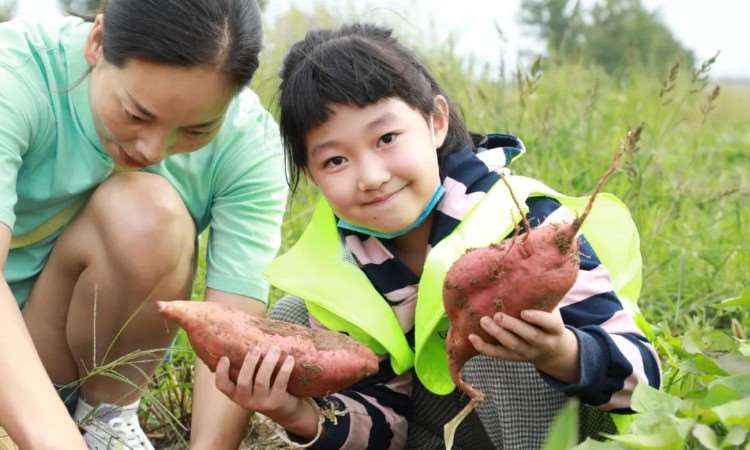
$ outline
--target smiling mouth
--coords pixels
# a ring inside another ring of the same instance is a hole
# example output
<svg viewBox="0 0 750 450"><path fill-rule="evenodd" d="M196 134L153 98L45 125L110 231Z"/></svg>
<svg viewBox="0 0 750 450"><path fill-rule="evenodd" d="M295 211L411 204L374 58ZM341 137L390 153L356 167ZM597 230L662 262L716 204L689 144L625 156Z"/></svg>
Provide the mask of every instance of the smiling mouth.
<svg viewBox="0 0 750 450"><path fill-rule="evenodd" d="M363 203L364 206L371 206L380 204L385 202L393 197L403 190L405 186L389 194L375 198L375 199Z"/></svg>

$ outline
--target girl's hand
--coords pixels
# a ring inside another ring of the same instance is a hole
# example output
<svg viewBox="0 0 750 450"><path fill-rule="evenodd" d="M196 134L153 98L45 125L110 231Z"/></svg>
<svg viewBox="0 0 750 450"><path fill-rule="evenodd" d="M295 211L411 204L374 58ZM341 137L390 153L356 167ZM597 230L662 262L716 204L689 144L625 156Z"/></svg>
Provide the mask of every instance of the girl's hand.
<svg viewBox="0 0 750 450"><path fill-rule="evenodd" d="M217 388L237 404L248 410L262 413L283 426L287 423L294 422L294 415L299 410L302 399L287 393L287 386L294 364L294 359L291 355L286 357L280 367L276 377L272 381L272 374L279 363L281 352L278 347L272 347L263 358L257 349L248 352L238 375L236 383L232 382L229 376L230 363L228 357L222 357L216 367L215 378Z"/></svg>
<svg viewBox="0 0 750 450"><path fill-rule="evenodd" d="M578 379L578 342L574 333L565 327L558 309L551 312L536 310L526 310L521 313L522 321L506 314L498 313L493 317L486 316L481 318L480 323L485 332L495 339L495 343L487 343L478 335L470 334L468 338L479 353L503 360L531 362L541 371L565 383L575 383Z"/></svg>

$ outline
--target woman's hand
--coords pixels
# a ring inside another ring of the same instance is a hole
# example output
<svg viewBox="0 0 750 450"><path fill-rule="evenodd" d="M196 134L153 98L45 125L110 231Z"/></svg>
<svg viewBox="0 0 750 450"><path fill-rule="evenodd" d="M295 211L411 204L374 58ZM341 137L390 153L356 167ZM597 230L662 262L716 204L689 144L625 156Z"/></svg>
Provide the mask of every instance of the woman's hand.
<svg viewBox="0 0 750 450"><path fill-rule="evenodd" d="M222 357L217 365L215 378L217 388L237 404L248 410L262 413L283 426L287 423L294 421L294 413L299 410L302 399L287 393L287 387L291 373L295 363L293 356L288 356L283 360L276 376L272 377L274 370L280 361L281 352L278 347L272 347L263 358L256 349L249 351L238 374L236 383L232 382L229 376L230 363L228 357Z"/></svg>
<svg viewBox="0 0 750 450"><path fill-rule="evenodd" d="M485 342L479 335L471 334L468 338L479 353L502 360L531 362L541 371L565 383L575 383L578 379L578 342L574 333L565 327L558 309L551 312L536 310L526 310L521 313L522 321L506 314L498 313L492 317L486 316L481 318L480 323L485 332L495 339L495 343Z"/></svg>

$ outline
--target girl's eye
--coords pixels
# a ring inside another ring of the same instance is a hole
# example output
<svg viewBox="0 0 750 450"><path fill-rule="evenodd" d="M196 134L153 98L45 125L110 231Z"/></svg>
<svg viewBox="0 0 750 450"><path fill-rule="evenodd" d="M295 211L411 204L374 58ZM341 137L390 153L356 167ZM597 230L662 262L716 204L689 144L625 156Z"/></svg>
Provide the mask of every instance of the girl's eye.
<svg viewBox="0 0 750 450"><path fill-rule="evenodd" d="M387 145L392 143L396 138L397 137L397 133L387 133L380 137L379 142L380 143Z"/></svg>
<svg viewBox="0 0 750 450"><path fill-rule="evenodd" d="M345 162L345 158L341 156L336 156L326 160L324 164L324 167L329 168L333 168L337 167L341 165Z"/></svg>

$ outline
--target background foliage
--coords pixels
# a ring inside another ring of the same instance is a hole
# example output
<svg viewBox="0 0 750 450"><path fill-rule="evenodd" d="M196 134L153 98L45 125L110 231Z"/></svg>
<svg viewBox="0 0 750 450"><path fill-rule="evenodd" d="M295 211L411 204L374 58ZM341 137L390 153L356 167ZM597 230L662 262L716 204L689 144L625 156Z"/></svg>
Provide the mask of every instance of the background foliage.
<svg viewBox="0 0 750 450"><path fill-rule="evenodd" d="M677 449L681 448L750 449L750 344L746 338L750 321L750 286L747 269L750 265L749 223L750 219L750 84L719 84L709 76L714 59L696 61L658 17L646 11L639 0L602 0L587 7L569 0L523 0L522 21L547 44L543 58L532 59L512 73L497 72L457 54L451 38L418 48L436 78L462 109L468 127L474 131L515 133L524 139L529 153L514 165L515 172L539 178L561 192L583 195L592 189L627 129L644 124L640 145L605 189L618 195L629 207L640 230L644 263L644 285L639 305L652 325L651 336L659 351L664 376L662 390L639 389L633 406L640 412L629 433L611 437L605 444L589 440L578 448ZM183 336L146 393L140 417L161 447L185 448L189 424L193 357ZM266 41L261 67L252 85L273 112L278 73L283 53L310 28L339 24L338 13L319 5L313 13L294 7L265 26ZM285 249L295 241L308 220L316 193L304 184L290 201L283 228ZM245 448L285 448L267 421L256 417L250 424ZM570 449L577 405L568 406L548 441L547 449ZM194 298L203 297L203 263L194 288ZM350 17L368 19L367 11L352 4ZM407 41L413 40L412 29L396 31Z"/></svg>

